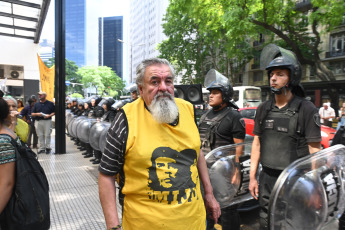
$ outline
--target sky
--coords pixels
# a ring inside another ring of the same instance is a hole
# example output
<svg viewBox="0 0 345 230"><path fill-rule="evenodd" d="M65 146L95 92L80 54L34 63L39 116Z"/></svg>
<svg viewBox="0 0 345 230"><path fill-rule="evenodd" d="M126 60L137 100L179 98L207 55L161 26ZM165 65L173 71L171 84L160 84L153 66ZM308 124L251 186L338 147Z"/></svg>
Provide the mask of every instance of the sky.
<svg viewBox="0 0 345 230"><path fill-rule="evenodd" d="M129 1L117 0L85 0L88 1L92 1L101 2L102 6L102 16L104 17L115 16L127 16L129 11ZM41 39L47 39L51 41L55 41L55 25L54 27L55 20L54 16L55 0L51 0L46 19L43 28L41 36ZM126 28L125 24L123 28Z"/></svg>

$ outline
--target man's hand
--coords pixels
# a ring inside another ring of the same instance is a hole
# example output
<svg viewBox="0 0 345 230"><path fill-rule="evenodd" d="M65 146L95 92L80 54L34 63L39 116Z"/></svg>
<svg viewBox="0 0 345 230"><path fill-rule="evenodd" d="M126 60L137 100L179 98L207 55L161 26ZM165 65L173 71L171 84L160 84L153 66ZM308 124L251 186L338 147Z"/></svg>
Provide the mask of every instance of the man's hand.
<svg viewBox="0 0 345 230"><path fill-rule="evenodd" d="M204 199L207 212L208 213L209 213L211 218L217 223L219 216L220 218L221 213L220 206L216 199L215 198L213 194L205 194L205 195Z"/></svg>
<svg viewBox="0 0 345 230"><path fill-rule="evenodd" d="M258 200L259 192L258 183L256 179L250 179L249 186L249 190L252 196L257 200Z"/></svg>

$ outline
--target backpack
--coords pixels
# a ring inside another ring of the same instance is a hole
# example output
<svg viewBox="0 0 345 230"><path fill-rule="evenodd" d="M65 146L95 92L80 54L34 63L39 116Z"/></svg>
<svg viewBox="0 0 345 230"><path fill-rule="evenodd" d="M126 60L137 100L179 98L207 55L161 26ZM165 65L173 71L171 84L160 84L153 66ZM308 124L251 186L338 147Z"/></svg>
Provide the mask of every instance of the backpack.
<svg viewBox="0 0 345 230"><path fill-rule="evenodd" d="M0 217L0 225L2 230L15 230L19 229L32 230L45 230L49 229L50 225L49 189L48 181L43 169L38 161L35 153L25 145L21 146L13 139L11 139L11 143L15 148L16 159L15 164L15 178L16 182L10 199Z"/></svg>

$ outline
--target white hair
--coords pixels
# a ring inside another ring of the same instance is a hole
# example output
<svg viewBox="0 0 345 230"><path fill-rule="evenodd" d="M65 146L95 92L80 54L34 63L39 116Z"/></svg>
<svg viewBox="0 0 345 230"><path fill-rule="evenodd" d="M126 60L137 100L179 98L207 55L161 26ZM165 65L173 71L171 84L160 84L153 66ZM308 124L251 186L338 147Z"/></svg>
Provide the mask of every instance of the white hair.
<svg viewBox="0 0 345 230"><path fill-rule="evenodd" d="M3 99L7 101L12 100L10 101L14 101L13 102L17 108L18 106L18 104L16 99L10 96L4 96Z"/></svg>

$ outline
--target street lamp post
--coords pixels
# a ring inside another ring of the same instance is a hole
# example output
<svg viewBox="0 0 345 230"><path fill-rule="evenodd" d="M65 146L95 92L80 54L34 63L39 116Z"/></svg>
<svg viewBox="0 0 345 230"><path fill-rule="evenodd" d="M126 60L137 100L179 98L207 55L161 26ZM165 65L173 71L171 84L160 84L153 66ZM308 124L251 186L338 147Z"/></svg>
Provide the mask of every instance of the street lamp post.
<svg viewBox="0 0 345 230"><path fill-rule="evenodd" d="M144 43L136 44L131 44L127 43L124 41L120 39L117 39L117 41L124 44L128 44L130 47L130 82L132 82L133 70L132 72L133 66L132 68L133 62L132 64L133 60L132 55L133 46L142 46L146 45Z"/></svg>

